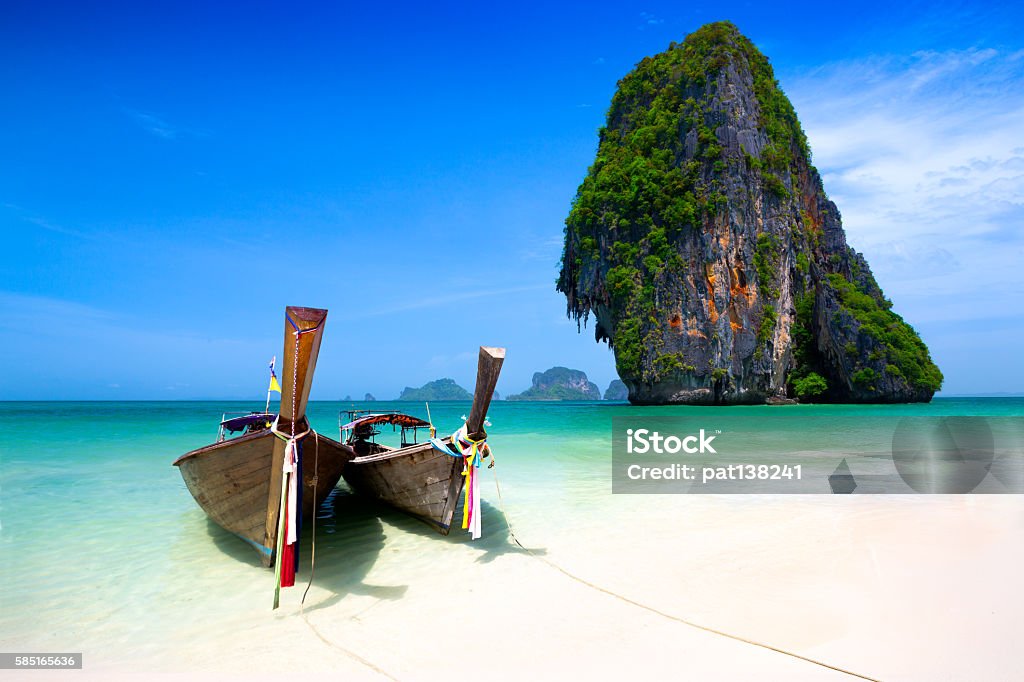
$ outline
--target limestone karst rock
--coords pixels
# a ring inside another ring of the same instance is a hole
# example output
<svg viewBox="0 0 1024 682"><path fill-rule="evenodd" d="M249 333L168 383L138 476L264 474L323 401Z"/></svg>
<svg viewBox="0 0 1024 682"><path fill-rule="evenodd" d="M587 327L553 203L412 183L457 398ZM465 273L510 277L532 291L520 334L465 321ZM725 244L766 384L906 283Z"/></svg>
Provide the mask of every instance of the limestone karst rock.
<svg viewBox="0 0 1024 682"><path fill-rule="evenodd" d="M943 378L917 333L891 309L862 255L848 246L837 207L827 198L794 109L776 81L768 59L729 22L706 25L663 53L643 59L619 84L600 135L597 157L579 189L566 223L562 268L556 288L567 296L569 314L585 324L592 313L597 340L607 340L615 354L617 371L634 403L755 403L783 394L814 402L905 402L930 400Z"/></svg>

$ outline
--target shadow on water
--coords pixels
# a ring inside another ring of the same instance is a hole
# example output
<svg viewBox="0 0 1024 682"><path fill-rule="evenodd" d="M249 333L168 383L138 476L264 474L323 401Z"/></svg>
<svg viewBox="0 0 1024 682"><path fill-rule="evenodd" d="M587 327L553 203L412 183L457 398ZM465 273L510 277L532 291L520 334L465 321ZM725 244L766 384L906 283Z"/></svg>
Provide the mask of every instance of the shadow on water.
<svg viewBox="0 0 1024 682"><path fill-rule="evenodd" d="M219 551L233 559L257 567L261 565L258 553L247 543L232 533L222 528L211 519L206 517L206 527L208 535Z"/></svg>

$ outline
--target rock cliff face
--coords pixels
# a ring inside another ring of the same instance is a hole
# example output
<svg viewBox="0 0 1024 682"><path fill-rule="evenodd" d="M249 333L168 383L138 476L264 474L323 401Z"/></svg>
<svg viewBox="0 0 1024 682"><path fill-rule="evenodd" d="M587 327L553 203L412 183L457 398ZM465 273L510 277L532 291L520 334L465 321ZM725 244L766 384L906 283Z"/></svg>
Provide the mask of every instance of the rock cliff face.
<svg viewBox="0 0 1024 682"><path fill-rule="evenodd" d="M508 396L507 400L511 401L518 400L601 400L601 394L597 385L589 381L585 373L579 370L570 369L563 367L554 367L542 373L538 372L533 375L531 387L522 393Z"/></svg>
<svg viewBox="0 0 1024 682"><path fill-rule="evenodd" d="M624 401L628 399L628 389L620 379L613 379L610 383L604 394L603 400L614 401Z"/></svg>
<svg viewBox="0 0 1024 682"><path fill-rule="evenodd" d="M848 246L837 207L827 198L793 107L778 86L767 59L729 22L706 25L658 56L643 59L619 84L600 135L597 157L579 189L566 224L562 268L556 288L567 296L569 315L584 323L593 313L597 341L606 340L614 350L617 369L633 403L754 404L783 393L809 402L926 402L941 385L942 376L916 332L892 311L863 257Z"/></svg>

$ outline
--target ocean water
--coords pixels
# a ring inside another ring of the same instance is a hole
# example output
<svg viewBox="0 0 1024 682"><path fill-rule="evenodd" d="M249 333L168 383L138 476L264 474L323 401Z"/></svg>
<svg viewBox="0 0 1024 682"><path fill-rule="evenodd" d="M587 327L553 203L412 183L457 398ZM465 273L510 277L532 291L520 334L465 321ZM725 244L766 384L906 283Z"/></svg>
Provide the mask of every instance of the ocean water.
<svg viewBox="0 0 1024 682"><path fill-rule="evenodd" d="M85 652L88 668L113 670L142 669L186 670L203 662L183 660L174 652L213 633L243 630L255 619L269 619L273 577L245 544L209 521L190 495L172 461L184 452L214 441L222 412L261 409L261 402L7 402L0 408L0 423L6 436L0 449L0 579L0 651ZM739 420L762 435L780 432L779 449L792 448L794 423L822 457L832 448L869 457L885 452L894 424L904 416L988 416L1019 425L1024 412L1024 398L940 398L927 405L691 408L685 407L632 407L624 404L494 402L490 415L490 440L498 466L484 480L484 538L474 543L458 528L443 539L418 522L352 494L343 482L318 515L313 605L325 613L331 610L355 618L367 604L400 601L437 574L484 575L505 556L518 552L507 528L549 557L561 557L576 565L615 560L636 551L636 525L651 517L684 525L686 515L756 510L779 501L759 496L624 496L611 494L610 446L612 417L640 415ZM337 439L339 410L352 408L393 409L426 415L419 404L312 402L308 414L314 429ZM456 428L469 403L434 403L430 412L442 435ZM794 513L833 503L818 495L785 502ZM307 580L311 529L306 527L299 585ZM287 592L283 613L295 613L303 586ZM501 486L500 498L491 480L496 472ZM693 527L691 541L703 531Z"/></svg>

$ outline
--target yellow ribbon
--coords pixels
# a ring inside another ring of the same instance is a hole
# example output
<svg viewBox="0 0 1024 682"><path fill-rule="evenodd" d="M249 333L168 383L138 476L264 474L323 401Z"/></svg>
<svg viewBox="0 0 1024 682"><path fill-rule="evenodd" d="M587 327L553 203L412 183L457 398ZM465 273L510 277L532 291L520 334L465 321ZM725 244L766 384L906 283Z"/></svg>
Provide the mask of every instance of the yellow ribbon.
<svg viewBox="0 0 1024 682"><path fill-rule="evenodd" d="M464 499L462 529L468 529L471 518L471 511L474 506L471 499L473 492L473 485L476 474L475 469L480 466L480 452L486 441L486 437L476 440L469 438L467 424L464 425L452 435L452 443L465 460L465 467L462 475L466 477L466 481L464 485ZM468 452L463 443L469 443Z"/></svg>

